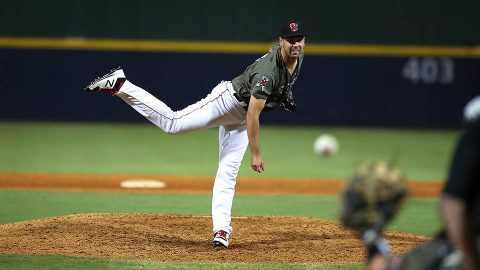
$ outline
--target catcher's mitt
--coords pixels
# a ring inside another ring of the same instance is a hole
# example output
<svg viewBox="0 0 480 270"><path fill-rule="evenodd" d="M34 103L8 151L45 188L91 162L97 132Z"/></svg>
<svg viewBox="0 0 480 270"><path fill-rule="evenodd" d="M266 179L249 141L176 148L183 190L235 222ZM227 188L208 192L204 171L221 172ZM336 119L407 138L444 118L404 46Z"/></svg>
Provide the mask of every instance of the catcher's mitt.
<svg viewBox="0 0 480 270"><path fill-rule="evenodd" d="M342 223L346 226L359 232L365 242L369 242L374 240L381 232L385 226L394 216L399 209L407 193L407 187L405 178L398 169L388 165L384 162L364 162L358 166L353 175L346 184L341 195L341 209L340 218Z"/></svg>

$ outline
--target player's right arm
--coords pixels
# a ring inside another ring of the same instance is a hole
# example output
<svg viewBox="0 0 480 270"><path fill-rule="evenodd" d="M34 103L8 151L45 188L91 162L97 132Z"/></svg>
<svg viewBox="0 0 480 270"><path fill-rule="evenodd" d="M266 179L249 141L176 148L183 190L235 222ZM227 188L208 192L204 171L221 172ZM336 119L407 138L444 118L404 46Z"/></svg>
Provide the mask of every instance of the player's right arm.
<svg viewBox="0 0 480 270"><path fill-rule="evenodd" d="M249 106L248 107L246 120L247 124L247 130L249 142L251 153L251 166L253 170L260 173L264 171L264 164L262 156L260 150L260 122L259 120L261 111L262 111L265 105L266 100L256 98L252 95L250 98Z"/></svg>
<svg viewBox="0 0 480 270"><path fill-rule="evenodd" d="M274 82L274 77L268 72L262 72L255 73L251 80L252 87L248 107L246 119L248 136L251 153L251 166L253 170L260 173L264 171L265 168L262 156L260 150L260 121L259 123L260 114L264 108L269 95L272 93Z"/></svg>

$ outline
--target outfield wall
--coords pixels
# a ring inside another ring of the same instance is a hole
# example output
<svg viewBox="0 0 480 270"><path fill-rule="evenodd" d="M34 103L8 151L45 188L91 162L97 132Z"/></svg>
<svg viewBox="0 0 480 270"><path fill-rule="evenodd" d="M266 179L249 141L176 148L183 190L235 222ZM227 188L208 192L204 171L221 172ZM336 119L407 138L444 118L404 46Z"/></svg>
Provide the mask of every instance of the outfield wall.
<svg viewBox="0 0 480 270"><path fill-rule="evenodd" d="M297 1L293 4L289 1L244 1L241 5L232 7L230 2L217 0L207 1L180 0L172 2L160 1L93 0L47 1L7 0L0 11L0 90L4 101L0 107L0 120L145 121L119 99L103 96L87 95L81 90L89 81L118 65L124 66L128 79L166 101L174 109L180 109L203 97L221 80L230 80L271 46L279 21L292 17L301 18L310 33L307 39L306 56L300 77L294 89L300 111L294 114L281 111L261 115L265 124L446 128L460 126L463 107L469 99L480 93L480 34L476 29L478 18L474 12L480 5L479 1L464 1L455 5L448 1L386 1Z"/></svg>
<svg viewBox="0 0 480 270"><path fill-rule="evenodd" d="M174 109L180 109L203 97L221 80L229 80L241 72L258 55L230 54L157 53L85 51L0 49L2 106L0 106L0 119L34 120L143 121L141 117L121 100L105 95L85 94L82 89L87 83L111 68L120 65L124 67L129 80L146 89L167 102ZM307 56L299 79L294 89L300 111L293 114L279 110L261 116L266 123L279 124L365 126L432 127L455 127L459 125L464 104L480 90L480 61L476 59L378 57L355 57ZM420 77L406 78L401 72L414 61L420 66ZM421 72L421 66L437 64L437 76L426 75Z"/></svg>

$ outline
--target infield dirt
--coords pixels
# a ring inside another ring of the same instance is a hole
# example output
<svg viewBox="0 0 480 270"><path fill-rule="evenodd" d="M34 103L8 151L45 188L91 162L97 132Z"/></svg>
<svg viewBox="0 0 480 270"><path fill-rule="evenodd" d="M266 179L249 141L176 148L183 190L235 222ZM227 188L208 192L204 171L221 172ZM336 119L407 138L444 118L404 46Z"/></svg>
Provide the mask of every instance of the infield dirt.
<svg viewBox="0 0 480 270"><path fill-rule="evenodd" d="M256 216L242 217L233 217L232 224L235 229L231 239L231 246L227 249L214 249L210 243L212 236L210 231L211 223L211 216L145 214L80 214L25 221L0 225L0 254L13 254L62 255L81 257L104 258L141 259L184 261L280 263L285 262L310 263L360 263L365 261L364 247L352 232L342 227L338 222L306 217L260 217ZM143 180L147 176L117 175L96 175L4 173L0 175L0 189L27 189L118 192L167 193L211 193L213 181L212 177L195 177L149 176L148 178L164 181L167 187L163 189L121 189L120 184L122 180L138 178ZM343 181L285 179L279 180L238 178L237 194L336 194L341 188ZM400 254L428 239L424 236L388 231L385 236L389 240L395 254ZM418 183L410 187L410 193L414 196L438 196L440 184Z"/></svg>

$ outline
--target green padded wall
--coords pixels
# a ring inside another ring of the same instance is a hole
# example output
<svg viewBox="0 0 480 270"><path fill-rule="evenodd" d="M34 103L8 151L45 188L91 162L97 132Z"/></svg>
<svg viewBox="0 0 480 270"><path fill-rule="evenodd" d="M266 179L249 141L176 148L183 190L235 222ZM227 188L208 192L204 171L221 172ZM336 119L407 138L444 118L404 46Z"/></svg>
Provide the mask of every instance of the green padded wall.
<svg viewBox="0 0 480 270"><path fill-rule="evenodd" d="M172 1L134 0L2 0L0 12L0 36L27 37L63 37L67 36L93 38L134 39L250 41L269 41L276 36L279 23L290 18L298 18L304 22L309 31L308 41L318 43L381 44L455 45L466 46L480 44L479 17L480 1L476 0L455 1L445 0L329 0L316 1L300 0L295 1L255 0L234 1L220 0L178 0Z"/></svg>

